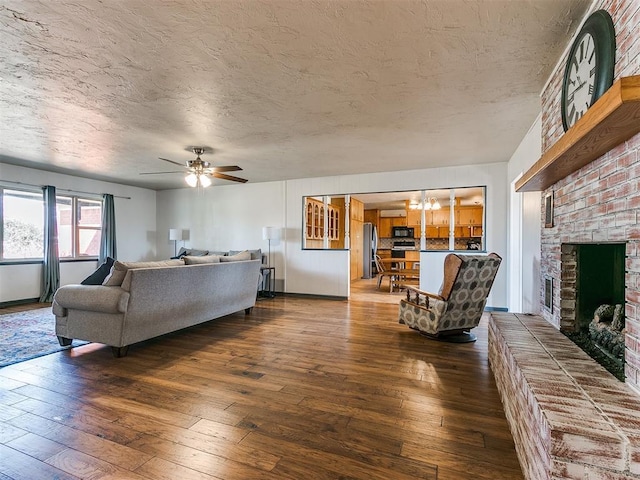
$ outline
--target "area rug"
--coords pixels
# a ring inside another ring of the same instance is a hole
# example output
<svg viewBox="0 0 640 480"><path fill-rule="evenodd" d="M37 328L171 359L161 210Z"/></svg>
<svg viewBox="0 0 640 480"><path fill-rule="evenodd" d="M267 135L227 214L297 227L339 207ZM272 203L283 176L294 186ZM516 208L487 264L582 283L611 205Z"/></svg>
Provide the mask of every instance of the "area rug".
<svg viewBox="0 0 640 480"><path fill-rule="evenodd" d="M87 343L89 342L74 340L71 346L63 347L59 345L55 331L55 318L50 307L26 311L0 315L0 367L2 367L34 358L46 355Z"/></svg>

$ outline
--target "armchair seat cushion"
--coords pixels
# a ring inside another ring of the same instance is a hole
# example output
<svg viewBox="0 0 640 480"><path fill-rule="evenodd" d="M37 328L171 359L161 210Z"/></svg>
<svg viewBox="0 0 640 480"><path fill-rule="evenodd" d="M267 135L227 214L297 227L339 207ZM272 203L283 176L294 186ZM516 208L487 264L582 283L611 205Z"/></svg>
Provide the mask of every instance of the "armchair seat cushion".
<svg viewBox="0 0 640 480"><path fill-rule="evenodd" d="M404 299L400 301L399 312L399 321L414 329L433 335L437 335L439 325L438 320L443 314L447 306L446 302L439 300L430 301L428 307L423 304L410 303Z"/></svg>

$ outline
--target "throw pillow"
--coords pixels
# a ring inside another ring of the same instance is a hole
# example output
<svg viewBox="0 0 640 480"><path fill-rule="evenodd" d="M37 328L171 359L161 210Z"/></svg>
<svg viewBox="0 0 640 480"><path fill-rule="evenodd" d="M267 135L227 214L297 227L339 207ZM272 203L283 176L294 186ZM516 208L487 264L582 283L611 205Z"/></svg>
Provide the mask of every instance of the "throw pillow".
<svg viewBox="0 0 640 480"><path fill-rule="evenodd" d="M256 259L261 260L262 258L262 254L261 249L256 249L258 250L244 250L249 252L251 256L250 260L254 260ZM239 253L242 253L242 251L238 251L230 250L228 254L230 256L235 255Z"/></svg>
<svg viewBox="0 0 640 480"><path fill-rule="evenodd" d="M184 265L184 261L180 258L175 260L154 261L144 262L120 262L116 260L113 265L110 273L105 279L102 285L109 286L121 286L126 274L129 269L174 266Z"/></svg>
<svg viewBox="0 0 640 480"><path fill-rule="evenodd" d="M192 249L188 249L186 255L191 256L205 256L209 254L208 250L202 250Z"/></svg>
<svg viewBox="0 0 640 480"><path fill-rule="evenodd" d="M107 259L90 275L81 282L82 285L101 285L105 279L109 274L115 260L111 257L107 257Z"/></svg>
<svg viewBox="0 0 640 480"><path fill-rule="evenodd" d="M203 264L216 263L220 263L221 255L208 255L206 256L187 256L183 257L184 261L186 265Z"/></svg>
<svg viewBox="0 0 640 480"><path fill-rule="evenodd" d="M241 261L251 260L251 255L249 251L245 251L232 255L220 257L220 261L222 262L226 262Z"/></svg>
<svg viewBox="0 0 640 480"><path fill-rule="evenodd" d="M186 249L185 247L181 247L176 256L170 258L173 259L180 259L186 256L204 256L209 254L208 250Z"/></svg>

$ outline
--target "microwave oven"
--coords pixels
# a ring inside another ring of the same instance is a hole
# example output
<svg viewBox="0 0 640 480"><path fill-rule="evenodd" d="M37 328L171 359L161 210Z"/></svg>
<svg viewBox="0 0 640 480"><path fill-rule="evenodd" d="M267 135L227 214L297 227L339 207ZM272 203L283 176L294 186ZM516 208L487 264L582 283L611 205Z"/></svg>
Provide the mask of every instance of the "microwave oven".
<svg viewBox="0 0 640 480"><path fill-rule="evenodd" d="M398 238L413 238L414 236L414 228L412 227L396 226L392 227L392 236Z"/></svg>

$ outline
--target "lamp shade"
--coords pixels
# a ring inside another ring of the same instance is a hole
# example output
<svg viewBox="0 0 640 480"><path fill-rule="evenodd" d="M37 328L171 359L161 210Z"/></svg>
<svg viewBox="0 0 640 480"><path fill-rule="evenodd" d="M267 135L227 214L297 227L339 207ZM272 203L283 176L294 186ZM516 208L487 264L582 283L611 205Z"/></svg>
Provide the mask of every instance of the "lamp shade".
<svg viewBox="0 0 640 480"><path fill-rule="evenodd" d="M178 229L172 229L174 228L170 229L169 230L169 240L174 241L181 240L182 238L182 231Z"/></svg>
<svg viewBox="0 0 640 480"><path fill-rule="evenodd" d="M191 187L196 187L198 183L198 177L193 173L191 173L185 177L185 180L187 184Z"/></svg>
<svg viewBox="0 0 640 480"><path fill-rule="evenodd" d="M202 187L205 188L211 185L211 179L206 175L199 175L198 178Z"/></svg>
<svg viewBox="0 0 640 480"><path fill-rule="evenodd" d="M262 230L262 235L264 240L270 240L275 238L275 228L270 226L264 226Z"/></svg>

